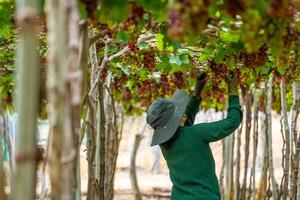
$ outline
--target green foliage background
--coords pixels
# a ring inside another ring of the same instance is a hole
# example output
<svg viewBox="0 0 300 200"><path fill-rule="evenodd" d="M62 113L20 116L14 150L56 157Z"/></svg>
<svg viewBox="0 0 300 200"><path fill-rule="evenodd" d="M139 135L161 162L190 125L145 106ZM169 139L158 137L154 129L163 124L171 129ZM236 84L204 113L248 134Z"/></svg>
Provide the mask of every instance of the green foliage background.
<svg viewBox="0 0 300 200"><path fill-rule="evenodd" d="M218 109L223 109L226 98L226 85L223 80L223 76L229 70L234 70L238 74L242 95L250 91L266 82L270 75L275 77L273 97L273 109L280 111L280 93L279 86L282 76L287 80L287 98L289 107L292 102L291 85L293 81L298 82L300 78L299 55L300 33L300 25L299 2L284 0L280 1L272 0L255 1L205 0L201 1L191 0L180 1L168 0L138 0L134 1L114 0L95 1L91 0L81 0L79 5L82 19L88 20L90 30L96 33L105 32L112 40L109 49L110 56L128 45L131 48L129 52L109 63L103 77L107 75L107 71L111 72L111 86L115 99L121 102L126 112L130 114L140 113L146 109L152 101L159 96L169 97L178 88L182 88L191 93L195 84L195 77L202 71L209 72L208 81L203 93L203 101L201 106L205 109L212 107ZM14 82L14 66L16 35L17 31L13 21L14 6L13 1L5 0L0 0L0 89L2 106L11 107ZM40 40L41 44L40 53L43 67L45 69L47 49L45 33L46 29L41 28ZM155 34L155 40L135 45L138 37ZM103 43L96 41L99 60L103 57ZM41 112L45 116L45 98L41 98ZM41 26L45 23L42 9ZM42 89L42 97L46 96L45 89Z"/></svg>

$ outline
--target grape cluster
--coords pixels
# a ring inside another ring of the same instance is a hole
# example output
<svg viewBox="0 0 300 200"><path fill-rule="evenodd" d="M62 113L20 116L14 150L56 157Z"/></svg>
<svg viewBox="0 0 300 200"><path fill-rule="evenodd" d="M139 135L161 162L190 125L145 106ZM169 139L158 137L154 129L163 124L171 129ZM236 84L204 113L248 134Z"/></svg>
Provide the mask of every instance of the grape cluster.
<svg viewBox="0 0 300 200"><path fill-rule="evenodd" d="M130 51L135 52L139 50L138 45L137 47L135 43L130 43L129 42L128 47L130 50Z"/></svg>
<svg viewBox="0 0 300 200"><path fill-rule="evenodd" d="M219 64L212 60L211 59L208 63L209 70L207 74L206 81L207 85L209 85L209 90L204 89L203 93L202 94L203 97L209 98L213 96L216 97L218 102L223 102L224 98L223 95L224 97L225 88L222 88L222 83L224 79L225 74L229 73L228 72L227 66L223 63L221 63Z"/></svg>
<svg viewBox="0 0 300 200"><path fill-rule="evenodd" d="M159 84L153 79L147 79L149 80L145 80L140 83L137 84L137 92L141 106L147 107L148 106L149 106L154 99L155 98L158 96L159 96Z"/></svg>
<svg viewBox="0 0 300 200"><path fill-rule="evenodd" d="M226 64L222 63L218 64L214 61L209 61L209 67L215 78L220 79L220 78L222 79L223 78L226 73L227 75L228 70Z"/></svg>
<svg viewBox="0 0 300 200"><path fill-rule="evenodd" d="M149 94L149 89L150 83L149 85L149 80L145 80L140 84L138 84L137 89L138 89L137 93L138 91L138 96L141 98L145 97L147 94L148 92Z"/></svg>
<svg viewBox="0 0 300 200"><path fill-rule="evenodd" d="M247 77L247 76L243 74L243 72L240 68L236 68L235 71L237 77L238 83L241 89L242 94L244 97L247 91L248 91L247 81L248 80L244 78Z"/></svg>
<svg viewBox="0 0 300 200"><path fill-rule="evenodd" d="M184 88L186 86L186 82L184 77L183 72L174 72L173 77L173 81L176 87L180 89Z"/></svg>
<svg viewBox="0 0 300 200"><path fill-rule="evenodd" d="M132 99L132 95L131 91L128 87L124 87L122 90L123 95L123 99L126 103L127 100L127 102L131 100Z"/></svg>
<svg viewBox="0 0 300 200"><path fill-rule="evenodd" d="M153 71L155 68L155 53L152 51L148 52L147 51L144 55L143 62L144 67L150 71Z"/></svg>
<svg viewBox="0 0 300 200"><path fill-rule="evenodd" d="M114 90L121 91L121 90L126 83L128 79L127 75L126 74L122 74L120 78L116 77L113 77L113 80L111 86L112 90Z"/></svg>
<svg viewBox="0 0 300 200"><path fill-rule="evenodd" d="M266 45L263 45L258 51L253 53L249 54L245 52L244 52L241 54L241 58L243 63L246 67L251 68L259 67L265 65L268 61L268 49Z"/></svg>
<svg viewBox="0 0 300 200"><path fill-rule="evenodd" d="M234 17L244 11L245 11L245 2L242 0L225 0L224 5L225 8L229 14L233 17Z"/></svg>
<svg viewBox="0 0 300 200"><path fill-rule="evenodd" d="M294 15L297 11L297 6L295 6L293 1L279 0L270 0L269 8L268 13L271 17L275 18L278 17L289 18L294 16Z"/></svg>
<svg viewBox="0 0 300 200"><path fill-rule="evenodd" d="M159 82L160 84L161 92L163 95L168 93L170 86L169 79L168 75L164 74L162 74L160 78L160 82Z"/></svg>

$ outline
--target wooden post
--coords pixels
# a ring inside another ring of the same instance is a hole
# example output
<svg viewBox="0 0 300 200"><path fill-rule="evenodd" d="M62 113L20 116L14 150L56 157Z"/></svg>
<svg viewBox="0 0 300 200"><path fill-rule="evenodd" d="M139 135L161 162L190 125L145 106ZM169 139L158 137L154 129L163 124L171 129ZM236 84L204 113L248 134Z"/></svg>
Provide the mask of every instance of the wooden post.
<svg viewBox="0 0 300 200"><path fill-rule="evenodd" d="M253 190L250 196L252 200L253 198L254 200L256 193L256 172L255 174L256 168L257 149L258 139L258 110L259 112L258 105L258 100L259 92L255 86L253 93L253 152L252 163L253 163L251 172L250 181L250 191ZM252 188L251 186L252 184Z"/></svg>
<svg viewBox="0 0 300 200"><path fill-rule="evenodd" d="M266 109L267 119L267 131L268 137L267 144L268 142L269 169L269 174L271 179L272 191L272 197L273 199L277 199L277 185L276 180L274 174L273 160L272 143L272 98L273 78L274 77L270 76L268 84L267 101Z"/></svg>
<svg viewBox="0 0 300 200"><path fill-rule="evenodd" d="M48 101L48 112L50 128L51 139L49 159L49 171L51 183L51 199L59 199L63 198L68 199L72 199L68 185L70 182L69 176L70 164L76 157L76 149L72 149L73 145L71 123L71 108L70 103L71 97L68 89L69 69L69 56L68 33L68 14L69 2L60 0L48 0L45 7L47 16L48 52L48 75L47 79Z"/></svg>
<svg viewBox="0 0 300 200"><path fill-rule="evenodd" d="M138 183L136 172L136 165L135 160L136 162L136 157L138 149L139 146L142 139L142 135L140 134L136 134L133 149L131 154L130 167L130 177L132 188L134 194L135 200L142 200L142 196L139 188ZM145 126L146 128L146 125Z"/></svg>
<svg viewBox="0 0 300 200"><path fill-rule="evenodd" d="M4 126L3 121L3 117L0 113L0 178L0 199L6 200L5 187L5 179L9 177L5 177L4 168L3 164L4 160L3 143L3 132ZM1 114L1 109L0 112Z"/></svg>
<svg viewBox="0 0 300 200"><path fill-rule="evenodd" d="M16 0L16 22L20 31L20 42L17 49L17 88L16 93L18 120L16 139L16 157L15 155L16 166L13 178L12 193L12 199L17 200L30 200L35 199L36 173L36 134L37 126L36 122L38 107L38 96L40 76L40 68L37 47L38 49L38 40L37 36L38 26L37 21L39 6L39 0L26 0L28 1Z"/></svg>
<svg viewBox="0 0 300 200"><path fill-rule="evenodd" d="M281 116L283 121L284 133L283 135L284 139L284 147L285 147L282 152L283 160L283 167L282 196L283 199L287 199L289 191L288 190L289 181L290 167L290 161L291 163L290 156L290 148L291 144L290 137L290 133L288 119L287 114L286 95L286 88L285 77L282 77L281 83L280 88L281 86Z"/></svg>
<svg viewBox="0 0 300 200"><path fill-rule="evenodd" d="M250 142L251 120L252 116L251 111L251 97L250 92L247 92L246 95L245 99L246 113L245 132L245 144L246 142L245 151L245 160L244 171L244 175L243 179L241 195L241 199L246 199L247 195L247 182L248 168L249 152Z"/></svg>

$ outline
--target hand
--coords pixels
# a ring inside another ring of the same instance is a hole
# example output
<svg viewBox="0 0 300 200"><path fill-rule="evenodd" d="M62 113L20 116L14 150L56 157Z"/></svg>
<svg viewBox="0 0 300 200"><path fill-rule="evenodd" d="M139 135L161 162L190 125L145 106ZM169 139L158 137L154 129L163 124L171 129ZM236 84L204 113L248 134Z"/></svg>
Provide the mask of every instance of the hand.
<svg viewBox="0 0 300 200"><path fill-rule="evenodd" d="M201 98L201 93L205 85L206 81L207 73L205 72L201 73L197 78L197 80L195 90L193 95L197 98L199 98L197 99Z"/></svg>
<svg viewBox="0 0 300 200"><path fill-rule="evenodd" d="M230 95L234 95L238 96L239 95L238 88L238 83L236 75L233 71L230 71L229 74L228 73L225 77L225 80L228 86L228 94Z"/></svg>

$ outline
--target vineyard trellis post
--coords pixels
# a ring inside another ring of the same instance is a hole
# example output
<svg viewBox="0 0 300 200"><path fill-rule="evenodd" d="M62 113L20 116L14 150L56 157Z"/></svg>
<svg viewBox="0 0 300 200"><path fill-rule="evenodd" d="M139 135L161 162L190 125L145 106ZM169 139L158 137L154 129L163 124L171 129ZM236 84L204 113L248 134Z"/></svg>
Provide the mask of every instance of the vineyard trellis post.
<svg viewBox="0 0 300 200"><path fill-rule="evenodd" d="M290 132L287 114L286 97L286 84L285 77L282 77L280 88L281 88L281 127L283 121L283 130L284 130L282 134L283 136L283 142L284 146L283 147L282 155L283 161L282 159L283 167L283 175L281 187L281 191L282 197L283 199L287 199L289 192L289 188L290 168L290 164L292 164L290 159L291 147Z"/></svg>
<svg viewBox="0 0 300 200"><path fill-rule="evenodd" d="M266 110L267 128L267 136L268 150L269 168L269 175L271 180L272 192L272 197L273 199L277 199L277 185L274 173L273 157L272 146L273 145L272 140L272 100L273 82L273 76L270 76L268 83L267 101Z"/></svg>
<svg viewBox="0 0 300 200"><path fill-rule="evenodd" d="M245 149L245 157L244 174L243 178L241 195L241 199L246 199L248 194L247 188L247 184L248 166L249 156L250 138L251 125L252 120L251 103L252 103L251 98L251 93L249 90L245 95L245 108L246 112L245 131L245 144L246 142Z"/></svg>
<svg viewBox="0 0 300 200"><path fill-rule="evenodd" d="M236 144L237 142L236 149L236 158L235 163L236 161L236 167L234 183L234 200L238 200L240 197L240 173L241 165L240 167L241 161L241 148L240 150L241 144L241 139L244 123L241 123L240 127L237 129L236 134ZM244 101L243 98L242 99L240 95L241 106L243 110Z"/></svg>
<svg viewBox="0 0 300 200"><path fill-rule="evenodd" d="M46 2L46 11L48 34L48 43L49 47L48 60L48 76L47 80L48 98L48 109L51 139L49 162L49 168L51 183L51 198L56 199L64 198L67 199L77 199L80 193L77 187L77 171L79 138L80 118L81 90L82 72L81 74L79 55L79 19L78 6L76 1L56 1L50 0Z"/></svg>
<svg viewBox="0 0 300 200"><path fill-rule="evenodd" d="M36 195L35 193L36 181L36 139L37 123L38 101L38 96L40 76L40 70L38 53L37 49L39 45L38 44L37 32L38 30L37 18L39 14L39 1L35 0L22 1L18 0L16 3L16 22L20 30L20 40L17 50L17 59L16 63L17 67L17 88L16 92L17 100L18 126L17 125L15 157L16 165L15 170L13 173L13 180L11 193L12 195L12 199L19 200L30 200L35 199Z"/></svg>
<svg viewBox="0 0 300 200"><path fill-rule="evenodd" d="M251 199L254 199L256 194L256 161L257 155L258 137L258 118L259 112L258 101L260 93L260 90L259 90L256 85L253 90L253 132L252 149L253 147L252 168L250 178L250 195L249 195Z"/></svg>
<svg viewBox="0 0 300 200"><path fill-rule="evenodd" d="M136 159L138 151L138 149L143 138L143 134L145 131L147 126L146 122L135 136L135 140L134 141L132 150L131 154L130 163L130 170L129 168L130 173L130 177L131 185L133 192L135 200L142 200L142 195L139 187L137 175L136 168Z"/></svg>
<svg viewBox="0 0 300 200"><path fill-rule="evenodd" d="M5 177L4 168L4 154L2 146L4 145L3 138L3 134L4 124L3 120L2 111L0 107L0 177L4 177L0 179L0 199L6 200L5 187L5 179L9 177Z"/></svg>

